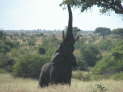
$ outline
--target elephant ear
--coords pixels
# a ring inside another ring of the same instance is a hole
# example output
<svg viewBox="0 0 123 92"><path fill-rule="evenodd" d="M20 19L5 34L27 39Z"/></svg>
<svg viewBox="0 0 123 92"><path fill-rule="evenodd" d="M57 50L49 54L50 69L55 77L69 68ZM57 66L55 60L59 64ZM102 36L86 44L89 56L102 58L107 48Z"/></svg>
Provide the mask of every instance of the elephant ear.
<svg viewBox="0 0 123 92"><path fill-rule="evenodd" d="M80 35L79 31L77 30L73 30L72 35L73 33L74 39L74 41L77 41L79 39ZM66 34L63 30L62 32L62 40L64 41L66 37Z"/></svg>

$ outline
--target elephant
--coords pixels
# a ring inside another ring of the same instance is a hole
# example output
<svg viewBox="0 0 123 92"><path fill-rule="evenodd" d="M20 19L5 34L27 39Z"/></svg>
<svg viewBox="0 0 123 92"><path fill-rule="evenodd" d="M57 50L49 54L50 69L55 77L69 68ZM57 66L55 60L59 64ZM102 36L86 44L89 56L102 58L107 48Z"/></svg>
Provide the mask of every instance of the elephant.
<svg viewBox="0 0 123 92"><path fill-rule="evenodd" d="M63 59L63 56L57 55L56 57L55 55L54 62L47 63L42 66L40 77L39 84L41 87L49 86L47 85L52 84L59 84L57 83L65 84L69 84L69 85L71 84L72 68L73 66L74 68L77 64L76 65L76 60L74 55L72 55L72 58L69 58L69 55L68 57L66 56L65 55Z"/></svg>
<svg viewBox="0 0 123 92"><path fill-rule="evenodd" d="M68 27L66 33L66 38L64 35L64 31L63 34L63 41L60 45L51 61L52 62L47 63L42 66L40 75L39 79L39 83L40 87L45 87L49 85L50 84L66 84L70 85L71 84L72 68L76 66L77 65L76 63L76 59L73 53L74 49L74 46L75 42L78 38L79 37L75 38L74 39L72 28L72 14L71 7L72 6L68 5L68 10L69 16Z"/></svg>

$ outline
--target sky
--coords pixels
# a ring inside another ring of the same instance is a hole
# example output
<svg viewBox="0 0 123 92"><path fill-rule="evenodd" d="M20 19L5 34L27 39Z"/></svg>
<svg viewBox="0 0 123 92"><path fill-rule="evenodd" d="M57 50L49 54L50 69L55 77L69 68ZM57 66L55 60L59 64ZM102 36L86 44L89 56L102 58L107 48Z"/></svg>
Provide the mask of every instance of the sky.
<svg viewBox="0 0 123 92"><path fill-rule="evenodd" d="M8 29L12 30L12 29L16 30L25 29L41 29L60 30L64 29L67 25L68 21L68 14L67 10L62 7L59 6L62 0L0 0L0 29ZM100 14L97 8L95 7L83 13L81 13L79 9L73 9L73 26L79 27L80 29L87 30L93 30L97 27L108 27L112 29L117 28L123 28L123 17L120 17L120 16L113 13L109 15L110 14Z"/></svg>

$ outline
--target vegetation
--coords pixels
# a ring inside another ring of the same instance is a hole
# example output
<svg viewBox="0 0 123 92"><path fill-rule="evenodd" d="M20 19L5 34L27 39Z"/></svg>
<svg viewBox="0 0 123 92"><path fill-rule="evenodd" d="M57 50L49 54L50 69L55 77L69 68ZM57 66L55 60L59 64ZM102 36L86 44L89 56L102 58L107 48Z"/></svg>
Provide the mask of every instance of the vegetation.
<svg viewBox="0 0 123 92"><path fill-rule="evenodd" d="M123 72L123 42L122 41L120 42L113 48L112 49L109 54L110 55L105 56L101 59L102 60L98 62L94 68L94 70L93 71L98 73L109 74L113 74L117 72Z"/></svg>
<svg viewBox="0 0 123 92"><path fill-rule="evenodd" d="M109 12L110 10L113 11L118 14L123 14L122 0L63 0L63 4L71 4L72 6L79 7L80 8L82 12L94 6L95 5L101 9L100 11L103 13Z"/></svg>
<svg viewBox="0 0 123 92"><path fill-rule="evenodd" d="M96 28L96 30L94 32L102 36L104 40L104 37L110 34L111 34L111 30L108 28L98 27L100 28Z"/></svg>
<svg viewBox="0 0 123 92"><path fill-rule="evenodd" d="M123 29L121 28L116 29L112 30L112 34L118 35L116 36L122 38L123 36Z"/></svg>
<svg viewBox="0 0 123 92"><path fill-rule="evenodd" d="M61 40L61 35L53 33L47 32L46 34L41 32L37 33L36 32L28 34L28 32L5 32L2 30L0 30L0 92L41 92L39 91L48 92L52 91L55 92L62 91L71 92L69 91L75 92L77 87L77 91L79 92L83 91L84 92L122 92L123 88L120 86L123 85L123 40L122 42L123 36L123 28L119 28L111 30L112 29L108 28L100 27L95 29L94 32L85 32L76 27L73 28L74 33L73 33L75 37L76 33L75 31L80 31L80 38L75 45L75 49L74 53L76 57L77 61L77 66L78 67L74 68L74 71L72 75L72 86L70 87L63 85L51 86L48 88L39 89L37 86L38 85L36 80L33 79L38 79L40 72L40 70L44 64L51 61L54 56L53 55L57 48L60 44ZM62 5L70 4L73 7L77 7L81 9L81 13L96 5L98 7L99 7L101 13L105 13L110 11L114 11L117 14L123 14L123 11L122 0L63 0ZM30 79L25 79L27 78L32 78ZM96 80L101 80L99 81L94 81ZM103 37L103 39L100 38Z"/></svg>
<svg viewBox="0 0 123 92"><path fill-rule="evenodd" d="M27 77L38 78L40 73L41 67L42 65L49 61L49 58L44 56L34 55L30 55L26 56L22 57L24 58L17 59L19 60L15 62L17 63L13 66L13 72L14 76L25 77Z"/></svg>
<svg viewBox="0 0 123 92"><path fill-rule="evenodd" d="M84 46L80 49L81 57L83 61L84 62L88 65L86 66L92 66L90 67L94 66L99 59L100 57L100 53L96 46L94 45L89 44Z"/></svg>
<svg viewBox="0 0 123 92"><path fill-rule="evenodd" d="M8 74L0 74L0 92L64 92L62 91L67 92L122 92L123 89L122 84L123 86L123 81L107 80L100 81L96 81L86 82L80 81L73 79L72 82L71 86L61 85L54 85L44 88L39 88L38 86L38 82L36 80L28 79L18 78L14 78Z"/></svg>
<svg viewBox="0 0 123 92"><path fill-rule="evenodd" d="M3 32L1 38L0 43L0 72L9 72L14 76L23 77L38 78L40 73L41 66L46 63L51 61L54 56L53 55L60 44L62 37L61 35L57 34L51 34L50 32L46 34L44 33L40 36L41 33L37 34L22 33L24 34L22 36L20 32L15 34L14 33L8 34L4 32L4 35ZM75 45L75 49L74 53L76 57L77 61L77 67L73 70L77 71L81 71L76 73L73 76L78 79L87 80L101 79L106 78L123 79L122 72L123 74L123 57L123 44L122 37L117 37L117 34L114 34L114 30L111 31L113 34L107 34L109 35L105 37L105 41L104 39L100 39L101 35L97 35L97 34L92 32L87 34L82 31L80 31L80 29L75 27L74 29L75 29L79 30L81 35L79 40L77 41ZM33 41L35 41L33 45L28 43L32 40ZM87 73L84 72L89 72Z"/></svg>

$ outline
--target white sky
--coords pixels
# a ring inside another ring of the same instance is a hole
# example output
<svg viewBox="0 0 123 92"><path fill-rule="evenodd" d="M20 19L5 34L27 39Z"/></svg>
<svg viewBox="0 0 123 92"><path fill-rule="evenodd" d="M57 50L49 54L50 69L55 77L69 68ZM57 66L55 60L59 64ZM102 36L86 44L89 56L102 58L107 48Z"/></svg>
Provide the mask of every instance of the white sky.
<svg viewBox="0 0 123 92"><path fill-rule="evenodd" d="M59 5L62 0L0 0L0 29L52 29L50 30L57 29L64 29L67 25L68 19L68 15L67 10L63 10L63 8L59 6ZM84 30L93 30L97 27L108 27L113 29L114 28L123 27L123 22L122 18L114 14L111 14L111 16L103 15L100 14L97 9L92 9L87 12L82 13L81 14L79 10L75 9L73 9L74 22L74 26L76 26Z"/></svg>

